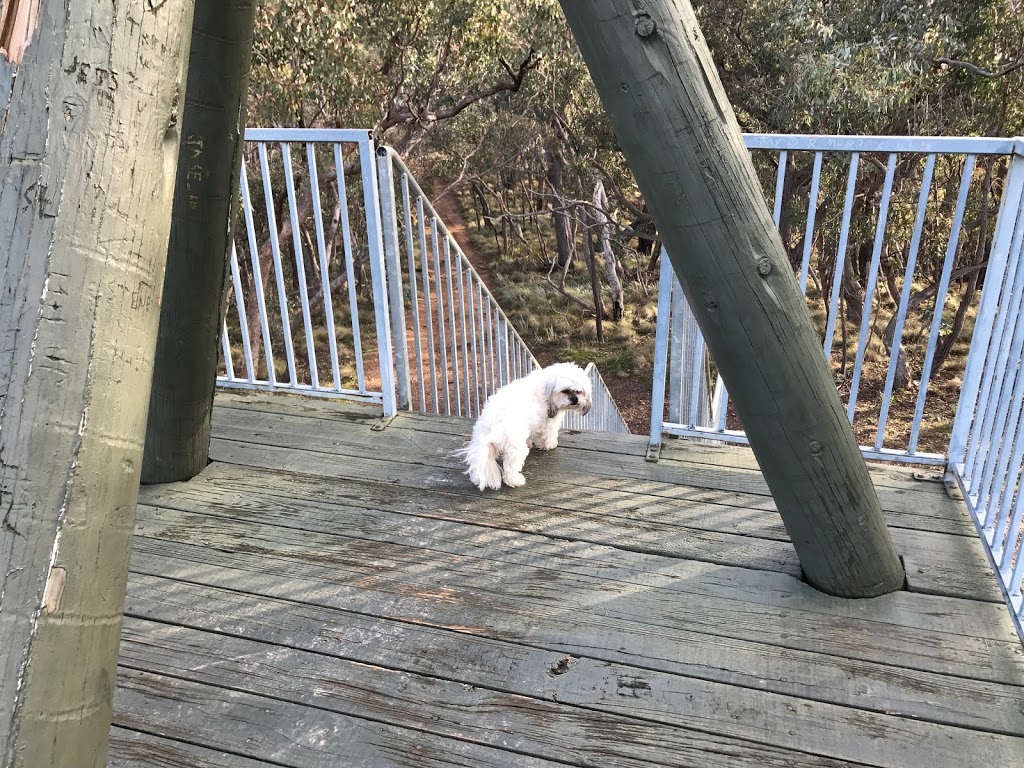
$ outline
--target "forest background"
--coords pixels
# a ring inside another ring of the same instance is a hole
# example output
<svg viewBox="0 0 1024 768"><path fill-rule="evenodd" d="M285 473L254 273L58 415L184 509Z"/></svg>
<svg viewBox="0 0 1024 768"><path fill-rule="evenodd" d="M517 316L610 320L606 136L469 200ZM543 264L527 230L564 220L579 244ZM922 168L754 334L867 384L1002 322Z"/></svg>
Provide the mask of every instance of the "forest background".
<svg viewBox="0 0 1024 768"><path fill-rule="evenodd" d="M657 236L556 0L268 0L260 6L246 124L263 127L369 128L404 158L494 295L540 361L596 362L634 433L647 431L659 271ZM1024 4L1019 0L882 0L695 0L694 8L744 132L929 136L1012 136L1024 133ZM921 447L942 450L953 412L1006 169L1003 159L979 157L942 323ZM952 156L937 164L910 304L912 309L898 354L897 387L889 431L906 431L945 251L964 158ZM896 302L902 287L922 158L905 156L897 164L893 189L908 191L890 212L876 295L867 306L873 324L857 410L876 408L893 344ZM888 157L862 156L841 285L841 316L832 363L840 391L848 387L865 300L869 262ZM807 304L822 334L836 258L848 158L837 156L823 162ZM795 270L801 264L811 176L811 153L792 153L787 160L780 230ZM774 192L777 155L753 156L768 195Z"/></svg>

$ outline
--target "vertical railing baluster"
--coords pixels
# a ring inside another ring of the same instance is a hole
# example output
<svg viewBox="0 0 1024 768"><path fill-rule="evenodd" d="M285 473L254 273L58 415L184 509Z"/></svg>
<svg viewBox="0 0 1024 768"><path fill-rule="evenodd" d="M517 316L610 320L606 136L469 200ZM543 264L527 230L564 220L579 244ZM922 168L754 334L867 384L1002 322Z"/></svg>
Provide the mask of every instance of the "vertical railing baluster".
<svg viewBox="0 0 1024 768"><path fill-rule="evenodd" d="M264 197L266 206L276 285L279 299L279 313L281 318L290 386L294 387L298 384L286 291L284 281L279 239L279 229L271 185L271 179L268 154L265 142L259 142L258 151L263 179Z"/></svg>
<svg viewBox="0 0 1024 768"><path fill-rule="evenodd" d="M451 398L447 352L447 338L445 324L445 302L443 294L443 281L441 272L439 227L436 215L431 215L431 232L434 296L436 303L436 315L438 334L438 350L441 358L439 368L441 374L444 405L446 415L452 415Z"/></svg>
<svg viewBox="0 0 1024 768"><path fill-rule="evenodd" d="M243 158L240 170L240 182L243 210L243 216L246 228L252 274L252 279L260 323L261 336L267 372L267 380L272 385L276 385L276 375L264 288L264 279L262 273L260 252L256 240L254 219L246 168L246 164Z"/></svg>
<svg viewBox="0 0 1024 768"><path fill-rule="evenodd" d="M401 183L406 239L407 270L410 295L410 312L412 318L417 377L418 401L418 408L421 413L426 413L425 373L423 361L422 340L422 335L417 276L410 192L408 174L401 172ZM423 218L418 214L420 223Z"/></svg>
<svg viewBox="0 0 1024 768"><path fill-rule="evenodd" d="M236 244L232 240L229 263L236 308L240 326L240 332L243 348L243 357L246 373L246 380L252 384L256 378L248 327L246 311L238 261Z"/></svg>
<svg viewBox="0 0 1024 768"><path fill-rule="evenodd" d="M340 369L330 281L330 264L327 258L327 245L323 222L323 215L317 164L315 153L316 143L310 142L306 144L307 164L309 174L312 199L314 222L321 277L321 291L325 324L328 336L328 347L331 364L333 388L337 392L341 390Z"/></svg>
<svg viewBox="0 0 1024 768"><path fill-rule="evenodd" d="M788 151L784 149L779 153L773 213L773 220L777 229L780 225L782 208L788 159Z"/></svg>
<svg viewBox="0 0 1024 768"><path fill-rule="evenodd" d="M800 271L799 285L801 294L806 294L806 287L808 280L811 256L813 249L815 224L819 195L819 190L822 162L822 152L816 151L814 157L811 184L808 201L808 211L805 230L803 254Z"/></svg>
<svg viewBox="0 0 1024 768"><path fill-rule="evenodd" d="M356 289L357 285L354 266L353 242L348 201L347 189L341 144L335 141L333 148L337 188L339 199L343 251L345 263L350 315L353 337L353 354L355 360L358 392L366 392L366 386L360 322Z"/></svg>
<svg viewBox="0 0 1024 768"><path fill-rule="evenodd" d="M896 153L891 153L888 158L888 164L884 181L869 272L862 311L861 325L855 362L848 402L847 415L850 422L854 421L864 360L868 344L868 334L871 326L872 308L881 258L884 237L887 225L893 182L898 159Z"/></svg>
<svg viewBox="0 0 1024 768"><path fill-rule="evenodd" d="M899 356L909 303L913 290L913 280L923 229L936 160L936 154L930 153L926 159L918 201L914 228L911 239L897 313L897 319L892 340L885 384L874 445L874 450L880 450L883 446L886 426Z"/></svg>
<svg viewBox="0 0 1024 768"><path fill-rule="evenodd" d="M421 194L417 199L418 230L420 243L422 280L423 284L423 299L426 317L427 329L427 340L429 363L431 376L433 413L441 413L439 399L439 386L436 361L435 346L435 333L433 319L432 296L430 274L430 254L428 247L426 232L426 218L423 198Z"/></svg>
<svg viewBox="0 0 1024 768"><path fill-rule="evenodd" d="M938 344L943 311L958 244L976 157L970 153L966 158L944 265L937 291L927 351L921 373L919 390L908 448L908 452L913 454L916 450L934 355Z"/></svg>

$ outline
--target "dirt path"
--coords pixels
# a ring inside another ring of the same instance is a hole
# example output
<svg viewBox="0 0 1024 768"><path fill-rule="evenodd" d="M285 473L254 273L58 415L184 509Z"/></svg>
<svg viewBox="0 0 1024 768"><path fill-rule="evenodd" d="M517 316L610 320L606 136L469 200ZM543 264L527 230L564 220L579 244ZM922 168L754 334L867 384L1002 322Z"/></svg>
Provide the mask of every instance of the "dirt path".
<svg viewBox="0 0 1024 768"><path fill-rule="evenodd" d="M454 193L450 193L442 198L436 197L443 192L445 185L438 181L434 183L433 192L435 199L431 201L437 213L448 229L476 271L480 276L485 286L493 293L494 289L494 272L488 260L482 257L472 244L466 226L465 213L461 204Z"/></svg>
<svg viewBox="0 0 1024 768"><path fill-rule="evenodd" d="M637 434L644 434L649 430L651 389L649 376L635 376L628 378L605 378L606 383L631 431ZM467 229L465 212L462 205L453 193L432 202L435 209L487 287L494 292L494 271L489 261L478 252L471 243ZM563 359L557 344L541 343L526 337L527 345L531 348L542 365L548 365ZM432 191L436 197L444 190L443 184L436 182Z"/></svg>

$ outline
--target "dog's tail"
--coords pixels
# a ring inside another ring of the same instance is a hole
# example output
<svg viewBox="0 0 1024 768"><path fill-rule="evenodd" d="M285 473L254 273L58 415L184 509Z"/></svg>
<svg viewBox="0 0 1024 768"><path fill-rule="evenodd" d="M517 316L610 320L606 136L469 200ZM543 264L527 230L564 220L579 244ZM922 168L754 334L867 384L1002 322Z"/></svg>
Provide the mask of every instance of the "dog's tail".
<svg viewBox="0 0 1024 768"><path fill-rule="evenodd" d="M474 436L473 441L464 447L456 451L454 455L464 461L467 467L466 473L472 482L482 491L488 488L498 490L501 486L501 469L497 461L499 451L497 442L488 436Z"/></svg>

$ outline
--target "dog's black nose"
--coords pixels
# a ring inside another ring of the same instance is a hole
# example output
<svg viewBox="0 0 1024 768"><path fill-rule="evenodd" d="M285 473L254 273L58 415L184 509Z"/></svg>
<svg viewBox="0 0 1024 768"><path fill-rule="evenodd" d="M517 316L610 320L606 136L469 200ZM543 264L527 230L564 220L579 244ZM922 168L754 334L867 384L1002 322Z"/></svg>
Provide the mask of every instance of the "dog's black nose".
<svg viewBox="0 0 1024 768"><path fill-rule="evenodd" d="M570 394L569 397L570 402L573 406L578 404L578 399L577 395L573 394Z"/></svg>

